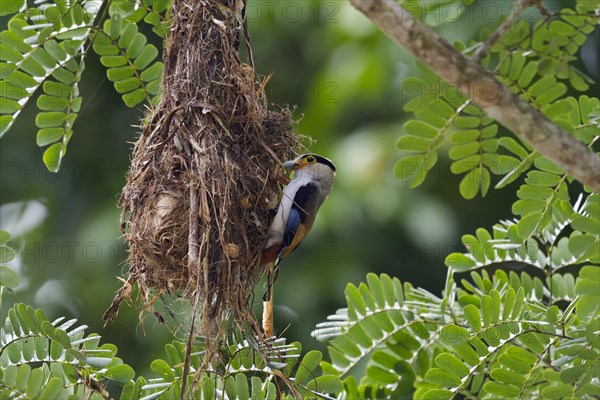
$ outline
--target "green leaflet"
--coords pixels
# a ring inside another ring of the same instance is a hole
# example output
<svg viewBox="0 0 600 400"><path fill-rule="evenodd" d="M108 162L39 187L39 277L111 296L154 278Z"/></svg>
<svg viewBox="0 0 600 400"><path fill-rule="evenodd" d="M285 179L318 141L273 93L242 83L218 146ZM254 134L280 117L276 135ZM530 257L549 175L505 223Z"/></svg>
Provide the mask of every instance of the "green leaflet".
<svg viewBox="0 0 600 400"><path fill-rule="evenodd" d="M135 377L135 371L129 366L124 364L120 364L109 368L105 371L104 376L107 378L120 383L125 383L131 380Z"/></svg>
<svg viewBox="0 0 600 400"><path fill-rule="evenodd" d="M23 0L5 0L7 1L3 1L2 7L0 7L0 16L10 15L19 12L20 9L23 5Z"/></svg>
<svg viewBox="0 0 600 400"><path fill-rule="evenodd" d="M19 283L19 279L17 274L9 268L4 266L0 266L0 286L6 287L10 289L13 289L17 287ZM4 256L5 258L8 252L4 249Z"/></svg>
<svg viewBox="0 0 600 400"><path fill-rule="evenodd" d="M581 297L576 309L578 315L583 318L592 315L598 315L598 311L600 302L600 294L597 289L600 282L600 267L594 266L584 266L580 272L580 277L575 286L575 293Z"/></svg>
<svg viewBox="0 0 600 400"><path fill-rule="evenodd" d="M175 379L175 375L169 364L165 361L160 359L156 359L151 364L151 370L159 374L168 382L173 382Z"/></svg>
<svg viewBox="0 0 600 400"><path fill-rule="evenodd" d="M10 289L14 289L18 287L20 279L18 275L10 268L1 264L9 262L13 260L16 254L13 248L7 243L10 238L10 234L4 230L0 230L0 306L2 305L2 293L3 287Z"/></svg>

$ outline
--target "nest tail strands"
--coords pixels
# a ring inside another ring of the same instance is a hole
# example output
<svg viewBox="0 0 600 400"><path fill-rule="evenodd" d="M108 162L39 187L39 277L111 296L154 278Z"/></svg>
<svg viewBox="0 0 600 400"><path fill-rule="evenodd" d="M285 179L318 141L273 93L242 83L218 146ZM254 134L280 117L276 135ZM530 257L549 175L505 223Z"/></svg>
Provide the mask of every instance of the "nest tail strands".
<svg viewBox="0 0 600 400"><path fill-rule="evenodd" d="M135 146L126 184L120 199L123 232L129 247L129 284L137 283L143 294L150 289L171 293L179 292L192 301L198 296L200 316L206 332L216 332L222 320L230 316L238 322L250 322L249 301L254 288L263 273L258 262L270 222L270 209L276 206L280 189L276 175L279 162L291 158L299 146L297 137L292 133L290 112L268 112L262 87L257 84L253 67L240 61L239 47L242 42L244 2L240 0L216 1L174 0L171 33L163 53L164 69L161 102L151 113ZM122 299L121 290L110 309L115 310Z"/></svg>

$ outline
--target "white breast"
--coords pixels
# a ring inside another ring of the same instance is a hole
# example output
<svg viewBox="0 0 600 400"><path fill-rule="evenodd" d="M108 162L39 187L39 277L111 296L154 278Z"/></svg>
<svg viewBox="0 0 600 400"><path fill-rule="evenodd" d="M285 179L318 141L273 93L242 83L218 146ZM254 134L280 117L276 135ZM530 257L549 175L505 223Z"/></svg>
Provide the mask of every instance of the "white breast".
<svg viewBox="0 0 600 400"><path fill-rule="evenodd" d="M282 197L276 214L269 228L268 239L266 244L266 248L282 241L287 223L290 211L292 207L295 196L298 189L309 182L310 178L297 177L290 182L284 189Z"/></svg>

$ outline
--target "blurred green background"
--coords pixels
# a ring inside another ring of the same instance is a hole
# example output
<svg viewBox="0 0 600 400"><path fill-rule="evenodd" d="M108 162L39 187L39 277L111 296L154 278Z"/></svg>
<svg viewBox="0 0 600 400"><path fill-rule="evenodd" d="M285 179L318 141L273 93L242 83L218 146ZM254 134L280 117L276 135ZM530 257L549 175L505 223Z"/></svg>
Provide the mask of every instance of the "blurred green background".
<svg viewBox="0 0 600 400"><path fill-rule="evenodd" d="M510 210L518 182L501 191L491 190L486 199L463 200L458 193L459 177L449 173L447 157L442 150L440 161L422 186L412 191L393 176L393 166L401 155L394 145L402 133L402 125L410 116L401 109L409 97L400 90L404 78L420 74L414 61L344 1L251 1L247 9L257 73L262 77L273 74L266 92L273 108L290 105L298 122L296 132L316 139L310 150L331 158L338 165L337 181L309 237L282 265L275 292L277 330L291 340L301 339L305 348L325 348L309 335L315 325L344 304L343 290L347 282L362 282L367 272L386 273L438 293L446 278L445 255L461 249L460 236L512 216ZM15 126L0 140L0 227L9 231L20 254L12 264L23 280L15 295L6 295L4 307L20 300L44 309L50 317L71 316L119 347L119 355L139 373L147 372L150 361L163 355L162 344L172 339L168 329L149 317L141 326L136 311L124 304L115 323L103 328L101 318L121 283L114 277L126 271L125 246L120 237L116 204L124 179L143 108L127 109L107 79L96 55L90 52L80 89L85 100L60 173L50 174L42 163L42 150L35 145L34 104L32 100ZM500 16L507 13L513 1L478 1L454 23L445 24L453 10L430 21L449 41L477 39L482 29L496 27ZM598 31L585 45L581 70L598 80ZM551 10L562 6L560 2L543 2Z"/></svg>

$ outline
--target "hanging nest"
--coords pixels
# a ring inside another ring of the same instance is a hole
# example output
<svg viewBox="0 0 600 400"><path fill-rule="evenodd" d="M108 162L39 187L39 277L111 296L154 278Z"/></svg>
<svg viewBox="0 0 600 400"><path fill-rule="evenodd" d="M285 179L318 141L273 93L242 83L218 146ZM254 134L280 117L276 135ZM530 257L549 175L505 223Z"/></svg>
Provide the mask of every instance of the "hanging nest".
<svg viewBox="0 0 600 400"><path fill-rule="evenodd" d="M161 101L149 116L134 150L131 165L119 204L122 210L122 229L129 247L129 277L104 318L113 318L121 301L128 297L132 285L136 282L142 294L152 291L175 293L194 301L206 331L215 335L223 319L232 318L239 323L253 320L250 301L253 290L263 273L258 261L266 238L272 210L277 205L280 192L279 163L293 156L300 143L292 132L290 112L268 112L263 87L257 84L248 45L249 65L240 62L239 43L246 43L243 0L215 1L174 0L171 32L163 56L165 66Z"/></svg>

